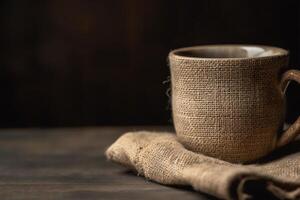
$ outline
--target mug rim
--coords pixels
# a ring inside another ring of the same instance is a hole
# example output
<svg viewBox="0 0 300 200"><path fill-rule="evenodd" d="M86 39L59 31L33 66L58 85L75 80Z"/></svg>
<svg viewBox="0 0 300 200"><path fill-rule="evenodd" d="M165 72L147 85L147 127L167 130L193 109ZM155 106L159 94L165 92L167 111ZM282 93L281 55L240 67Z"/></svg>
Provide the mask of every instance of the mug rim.
<svg viewBox="0 0 300 200"><path fill-rule="evenodd" d="M201 45L186 47L184 47L172 50L169 54L169 57L172 57L182 59L200 60L215 61L231 61L248 60L257 60L287 56L289 55L289 51L285 49L279 47L273 46L264 45L248 44L212 44L208 45ZM273 54L269 55L260 56L254 57L256 56L244 57L199 57L193 56L181 55L178 53L187 52L192 52L201 49L217 48L215 47L226 48L230 48L234 47L239 48L257 48L264 49L265 51L269 50L273 50L274 52Z"/></svg>

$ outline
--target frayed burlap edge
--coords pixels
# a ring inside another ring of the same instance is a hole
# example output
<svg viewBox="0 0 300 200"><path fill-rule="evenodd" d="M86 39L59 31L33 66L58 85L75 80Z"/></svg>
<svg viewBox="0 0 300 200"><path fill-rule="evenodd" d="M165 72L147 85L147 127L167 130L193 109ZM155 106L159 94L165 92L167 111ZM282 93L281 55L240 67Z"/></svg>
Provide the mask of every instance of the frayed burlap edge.
<svg viewBox="0 0 300 200"><path fill-rule="evenodd" d="M296 199L300 198L300 184L298 176L293 178L295 179L273 176L266 172L273 166L268 163L269 167L265 169L263 166L234 164L192 152L185 149L177 140L175 135L170 133L157 133L143 131L134 133L127 133L123 135L106 150L106 157L110 160L125 166L153 181L169 185L190 185L196 190L224 199L259 199L263 198L288 199ZM291 170L295 171L294 166L290 166ZM289 173L289 169L286 169L286 173Z"/></svg>

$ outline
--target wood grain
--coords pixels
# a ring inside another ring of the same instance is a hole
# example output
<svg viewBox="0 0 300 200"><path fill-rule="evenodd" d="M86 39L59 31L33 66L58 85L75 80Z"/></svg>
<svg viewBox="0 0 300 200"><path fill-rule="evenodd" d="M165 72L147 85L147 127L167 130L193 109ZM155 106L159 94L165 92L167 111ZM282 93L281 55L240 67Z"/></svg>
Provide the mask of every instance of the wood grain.
<svg viewBox="0 0 300 200"><path fill-rule="evenodd" d="M169 71L166 58L170 50L181 47L205 44L247 44L262 44L282 47L290 50L291 67L300 69L300 16L300 1L249 0L245 2L238 0L223 1L199 0L184 1L180 0L165 1L159 0L144 1L136 0L102 0L98 1L68 0L45 0L41 1L31 0L2 0L0 8L1 18L1 30L0 89L1 93L0 104L0 127L52 126L107 125L167 124L172 115L168 108L168 98L165 94L169 84L162 84L167 78ZM292 84L287 94L288 114L289 122L293 122L300 114L300 94L296 84Z"/></svg>
<svg viewBox="0 0 300 200"><path fill-rule="evenodd" d="M213 199L212 197L194 192L191 188L175 187L165 186L145 180L143 177L139 177L122 167L109 162L105 158L103 153L108 146L119 136L126 131L133 130L171 130L167 127L121 127L115 128L109 127L95 128L44 129L5 129L0 131L0 197L5 200L16 199L31 199L29 200L41 199L45 200L52 199L88 199L92 200L97 199L182 199L190 200L197 199Z"/></svg>

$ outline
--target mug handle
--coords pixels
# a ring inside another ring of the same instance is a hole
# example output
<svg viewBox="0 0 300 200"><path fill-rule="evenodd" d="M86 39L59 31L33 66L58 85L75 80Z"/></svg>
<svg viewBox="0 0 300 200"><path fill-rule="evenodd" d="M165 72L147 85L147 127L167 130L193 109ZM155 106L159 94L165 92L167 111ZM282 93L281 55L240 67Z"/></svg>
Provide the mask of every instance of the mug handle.
<svg viewBox="0 0 300 200"><path fill-rule="evenodd" d="M300 135L300 115L297 120L285 131L277 141L276 147L280 147L285 145L292 141L299 133ZM298 70L287 70L282 76L282 78L280 84L280 88L283 95L285 95L286 90L291 80L298 82L300 85L300 71Z"/></svg>

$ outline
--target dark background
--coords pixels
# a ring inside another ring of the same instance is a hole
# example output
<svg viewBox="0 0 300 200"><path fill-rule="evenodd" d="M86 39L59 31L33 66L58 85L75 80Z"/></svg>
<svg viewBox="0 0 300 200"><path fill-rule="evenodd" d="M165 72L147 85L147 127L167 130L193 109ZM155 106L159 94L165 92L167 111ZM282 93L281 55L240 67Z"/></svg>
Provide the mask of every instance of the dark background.
<svg viewBox="0 0 300 200"><path fill-rule="evenodd" d="M291 66L296 69L300 62L300 41L299 37L300 17L300 6L298 1L229 0L225 1L209 0L174 0L170 1L160 0L89 0L1 0L1 37L0 84L1 93L0 104L0 127L53 126L109 125L170 124L171 116L166 93L169 84L163 84L169 74L166 57L169 51L175 48L194 45L222 43L246 43L272 45L289 49L291 53ZM292 84L288 91L288 120L293 121L300 112L300 87L296 84Z"/></svg>

